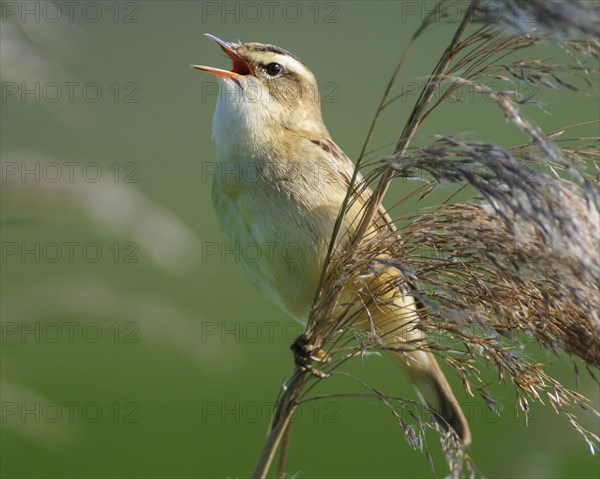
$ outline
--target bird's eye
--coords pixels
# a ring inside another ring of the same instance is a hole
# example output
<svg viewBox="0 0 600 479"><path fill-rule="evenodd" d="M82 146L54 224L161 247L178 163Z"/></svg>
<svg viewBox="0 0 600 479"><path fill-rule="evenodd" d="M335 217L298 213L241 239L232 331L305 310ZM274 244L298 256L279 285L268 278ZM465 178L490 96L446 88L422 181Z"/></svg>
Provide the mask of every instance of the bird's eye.
<svg viewBox="0 0 600 479"><path fill-rule="evenodd" d="M275 76L279 74L283 69L283 67L278 63L271 63L267 65L266 64L265 70L267 74L271 76Z"/></svg>

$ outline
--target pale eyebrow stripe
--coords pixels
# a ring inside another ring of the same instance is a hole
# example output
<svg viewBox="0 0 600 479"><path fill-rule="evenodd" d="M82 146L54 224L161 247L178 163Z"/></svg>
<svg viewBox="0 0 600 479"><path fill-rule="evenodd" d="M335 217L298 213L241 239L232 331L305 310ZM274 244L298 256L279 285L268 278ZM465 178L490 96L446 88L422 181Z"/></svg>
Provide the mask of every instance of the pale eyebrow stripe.
<svg viewBox="0 0 600 479"><path fill-rule="evenodd" d="M245 44L255 51L264 52L269 52L291 57L302 64L306 66L300 59L293 54L286 50L277 46L269 44L264 44L260 45L249 43L251 44Z"/></svg>

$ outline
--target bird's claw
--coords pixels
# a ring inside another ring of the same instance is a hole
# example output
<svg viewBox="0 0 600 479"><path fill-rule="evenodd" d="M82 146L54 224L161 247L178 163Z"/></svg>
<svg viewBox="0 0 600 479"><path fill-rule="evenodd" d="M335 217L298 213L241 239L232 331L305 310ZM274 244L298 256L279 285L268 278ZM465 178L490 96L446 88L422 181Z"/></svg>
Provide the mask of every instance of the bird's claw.
<svg viewBox="0 0 600 479"><path fill-rule="evenodd" d="M331 376L331 373L326 373L314 367L311 363L314 362L323 363L331 361L323 350L310 344L306 335L302 334L295 340L291 347L294 357L295 364L312 375L319 378L327 378Z"/></svg>

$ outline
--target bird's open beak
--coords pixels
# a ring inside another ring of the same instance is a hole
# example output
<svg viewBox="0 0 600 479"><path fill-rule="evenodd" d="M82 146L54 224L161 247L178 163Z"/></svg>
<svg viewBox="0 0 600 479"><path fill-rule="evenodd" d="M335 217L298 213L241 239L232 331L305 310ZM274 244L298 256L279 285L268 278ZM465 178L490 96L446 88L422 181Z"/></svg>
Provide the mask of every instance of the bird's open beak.
<svg viewBox="0 0 600 479"><path fill-rule="evenodd" d="M215 75L226 78L234 78L240 76L253 74L252 68L250 66L245 60L235 52L239 45L235 43L224 41L213 35L209 34L204 35L216 42L227 55L232 59L233 63L232 70L230 71L212 67L200 65L192 65L193 68L215 74Z"/></svg>

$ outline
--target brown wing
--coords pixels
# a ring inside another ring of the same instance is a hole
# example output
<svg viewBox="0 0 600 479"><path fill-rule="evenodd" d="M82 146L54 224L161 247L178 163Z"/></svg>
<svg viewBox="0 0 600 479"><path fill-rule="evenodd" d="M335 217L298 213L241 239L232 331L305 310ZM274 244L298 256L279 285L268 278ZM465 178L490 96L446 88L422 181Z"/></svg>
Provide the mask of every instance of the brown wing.
<svg viewBox="0 0 600 479"><path fill-rule="evenodd" d="M336 169L339 173L346 187L349 187L352 177L354 173L355 165L347 156L330 138L326 140L316 141L310 140L314 143L319 144L327 153L331 152L331 157L335 159L337 168ZM380 229L389 228L390 233L395 233L397 229L390 215L384 205L380 204L373 220L375 228ZM373 192L360 172L358 172L357 178L355 184L355 192L359 196L359 200L363 205L372 196ZM422 316L426 311L425 305L420 301L418 297L414 297L417 308L418 314ZM413 293L416 289L412 282L406 281Z"/></svg>
<svg viewBox="0 0 600 479"><path fill-rule="evenodd" d="M471 435L467 421L450 386L432 353L427 351L417 350L403 353L391 351L393 356L405 370L427 404L439 413L444 420L454 429L467 446L471 441ZM398 328L403 316L410 323L412 314L417 313L417 320L426 318L426 308L414 293L416 289L410 280L405 280L414 308L406 309L415 313L399 314L393 310L388 318L386 308L375 308L370 312L371 319L383 332L386 327L393 333L388 335L384 332L382 336L388 338L387 343L393 347L401 345L406 341L411 341L411 333L407 333L406 337L399 334L402 328ZM339 176L343 184L348 188L354 173L355 165L331 139L323 141L311 140L325 150L330 161L335 162L333 169ZM395 234L397 230L389 214L380 204L373 220L374 226L377 230L388 229L390 234ZM356 197L360 204L364 205L373 193L359 171L354 188ZM394 299L399 308L405 308L410 303L404 293ZM412 333L413 339L422 339L424 334L415 328ZM382 315L381 321L376 318L378 314Z"/></svg>
<svg viewBox="0 0 600 479"><path fill-rule="evenodd" d="M334 169L339 175L344 185L348 188L355 170L355 165L339 147L330 139L324 140L310 140L321 147L335 163L332 165ZM356 201L360 202L362 207L372 195L373 191L368 185L363 175L359 171L354 186L355 193L357 197ZM374 223L377 228L389 228L393 231L397 231L390 216L384 206L380 204L377 212L374 218Z"/></svg>

